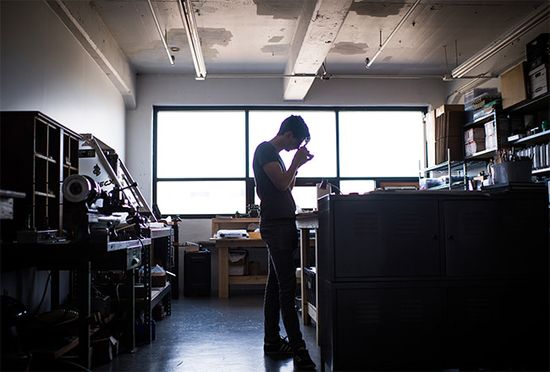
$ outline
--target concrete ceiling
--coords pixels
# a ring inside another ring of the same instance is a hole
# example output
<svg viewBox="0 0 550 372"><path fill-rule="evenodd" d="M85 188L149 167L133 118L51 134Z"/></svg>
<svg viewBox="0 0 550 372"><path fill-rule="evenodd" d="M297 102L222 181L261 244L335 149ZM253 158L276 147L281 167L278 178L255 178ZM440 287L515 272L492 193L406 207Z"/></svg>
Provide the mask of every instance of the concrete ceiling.
<svg viewBox="0 0 550 372"><path fill-rule="evenodd" d="M300 74L311 75L320 74L359 77L370 75L389 75L397 77L416 75L447 75L456 67L531 14L548 7L548 0L463 0L455 1L445 0L431 1L397 0L391 1L325 0L193 0L192 3L208 77L231 74L243 77L259 74L286 76L284 95L286 99L304 99L313 79L293 79L292 75ZM164 74L173 73L194 75L194 69L186 35L178 9L178 0L151 0L169 47L173 48L174 65L170 63L146 0L94 0L86 3L99 17L105 29L100 39L111 38L136 74ZM74 10L73 1L54 0L48 2L54 9L66 6L65 14L71 13L74 17L73 23L86 23L81 10ZM373 58L379 48L413 6L416 5L368 70L364 67L366 58ZM548 30L548 18L543 27Z"/></svg>

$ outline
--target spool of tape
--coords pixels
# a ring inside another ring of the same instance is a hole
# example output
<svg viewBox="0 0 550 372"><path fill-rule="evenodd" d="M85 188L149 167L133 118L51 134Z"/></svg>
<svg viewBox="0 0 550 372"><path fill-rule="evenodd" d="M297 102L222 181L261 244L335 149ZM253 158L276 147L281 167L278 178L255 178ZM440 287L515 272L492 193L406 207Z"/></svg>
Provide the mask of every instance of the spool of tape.
<svg viewBox="0 0 550 372"><path fill-rule="evenodd" d="M64 180L63 185L63 193L64 197L67 201L77 203L79 202L90 201L96 198L99 194L101 190L100 187L94 180L87 176L79 175L71 175Z"/></svg>

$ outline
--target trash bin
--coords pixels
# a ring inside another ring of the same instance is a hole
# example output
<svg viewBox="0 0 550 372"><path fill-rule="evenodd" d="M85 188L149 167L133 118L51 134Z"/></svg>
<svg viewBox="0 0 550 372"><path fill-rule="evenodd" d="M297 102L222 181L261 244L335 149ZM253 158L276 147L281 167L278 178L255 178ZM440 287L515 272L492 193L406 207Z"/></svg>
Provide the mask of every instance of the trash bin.
<svg viewBox="0 0 550 372"><path fill-rule="evenodd" d="M211 286L211 254L209 250L202 250L195 252L186 252L184 256L184 296L188 297L197 296L210 296Z"/></svg>

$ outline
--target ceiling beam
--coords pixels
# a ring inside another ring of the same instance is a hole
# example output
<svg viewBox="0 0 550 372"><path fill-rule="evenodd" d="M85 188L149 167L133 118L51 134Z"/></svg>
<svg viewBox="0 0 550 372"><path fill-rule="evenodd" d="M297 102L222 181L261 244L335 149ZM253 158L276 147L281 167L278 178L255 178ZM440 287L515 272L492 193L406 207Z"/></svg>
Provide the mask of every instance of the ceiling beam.
<svg viewBox="0 0 550 372"><path fill-rule="evenodd" d="M317 0L315 1L306 1L298 22L285 72L286 75L300 75L300 78L284 77L284 100L303 100L307 94L321 65L325 60L348 13L353 0Z"/></svg>
<svg viewBox="0 0 550 372"><path fill-rule="evenodd" d="M135 74L132 69L127 58L97 12L93 7L90 1L47 0L45 1L100 67L119 91L124 100L126 107L132 109L136 107L135 88Z"/></svg>

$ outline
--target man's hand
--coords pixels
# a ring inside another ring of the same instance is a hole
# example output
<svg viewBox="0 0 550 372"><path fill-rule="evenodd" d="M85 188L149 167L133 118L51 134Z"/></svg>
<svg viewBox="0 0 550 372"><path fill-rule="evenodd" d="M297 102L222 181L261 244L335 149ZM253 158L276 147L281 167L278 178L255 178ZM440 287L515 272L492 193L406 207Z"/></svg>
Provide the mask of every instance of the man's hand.
<svg viewBox="0 0 550 372"><path fill-rule="evenodd" d="M299 148L296 152L292 161L296 166L296 168L298 168L304 164L309 161L314 157L305 146Z"/></svg>

